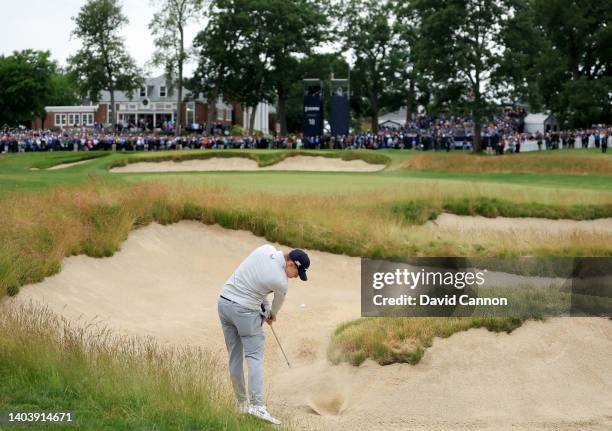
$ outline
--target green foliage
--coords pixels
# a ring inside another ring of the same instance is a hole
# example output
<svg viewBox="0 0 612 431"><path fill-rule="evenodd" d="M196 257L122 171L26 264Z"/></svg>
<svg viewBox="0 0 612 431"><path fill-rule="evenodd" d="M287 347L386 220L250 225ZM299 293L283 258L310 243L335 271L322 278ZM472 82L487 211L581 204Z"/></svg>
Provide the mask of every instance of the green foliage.
<svg viewBox="0 0 612 431"><path fill-rule="evenodd" d="M421 20L421 36L417 47L419 65L431 79L431 85L437 99L438 109L452 111L465 115L473 114L475 123L474 136L474 146L476 151L480 151L480 133L483 116L489 111L489 102L495 97L493 74L501 60L499 45L500 39L510 17L506 12L510 0L461 0L439 1L416 0L415 5Z"/></svg>
<svg viewBox="0 0 612 431"><path fill-rule="evenodd" d="M603 123L608 125L612 119L612 93L609 92L612 87L612 77L603 77L596 79L591 79L583 76L576 80L569 81L563 84L562 91L556 110L560 113L560 119L564 127L590 127L594 124Z"/></svg>
<svg viewBox="0 0 612 431"><path fill-rule="evenodd" d="M505 34L504 43L507 48L499 73L506 76L512 84L511 96L529 102L533 109L546 108L557 114L564 128L576 128L589 127L595 123L612 123L612 97L610 93L612 70L612 29L609 24L612 20L612 3L593 0L582 0L570 2L559 0L514 0L517 9Z"/></svg>
<svg viewBox="0 0 612 431"><path fill-rule="evenodd" d="M75 26L72 34L81 41L82 45L78 52L68 59L70 73L75 79L80 95L93 101L98 101L103 90L110 91L111 106L114 106L114 91L132 92L143 85L142 73L137 67L134 60L129 54L119 33L122 27L128 23L128 19L122 14L122 10L118 0L89 0L80 10L78 15L74 18ZM114 128L116 121L116 115L111 115L111 122Z"/></svg>
<svg viewBox="0 0 612 431"><path fill-rule="evenodd" d="M179 106L184 101L183 94L184 66L189 57L190 47L185 44L185 28L199 17L204 0L157 0L158 11L154 15L149 27L152 32L156 49L153 55L152 64L163 67L165 71L167 87L170 95L176 88L177 96L177 102ZM178 109L176 120L176 135L180 136L182 124L182 110Z"/></svg>
<svg viewBox="0 0 612 431"><path fill-rule="evenodd" d="M344 50L351 52L355 61L351 74L351 86L353 93L350 104L359 117L368 116L371 120L370 130L377 130L379 111L385 108L396 109L414 99L417 74L415 64L414 47L418 33L410 2L400 2L393 0L373 1L350 0L338 12L344 17L340 30Z"/></svg>
<svg viewBox="0 0 612 431"><path fill-rule="evenodd" d="M244 134L244 130L241 126L237 125L233 125L230 131L230 135L233 136L243 136Z"/></svg>
<svg viewBox="0 0 612 431"><path fill-rule="evenodd" d="M57 88L56 76L58 67L50 58L50 51L43 51L25 50L20 52L16 52L10 56L0 56L0 125L14 126L20 124L28 125L35 116L45 116L44 106L53 101L54 92Z"/></svg>
<svg viewBox="0 0 612 431"><path fill-rule="evenodd" d="M398 214L400 214L409 222L415 224L423 224L430 220L434 220L441 212L441 209L432 207L431 204L423 200L416 200L405 203L398 204L393 207L393 211Z"/></svg>
<svg viewBox="0 0 612 431"><path fill-rule="evenodd" d="M51 76L51 93L46 103L49 106L68 106L75 105L79 102L77 94L75 90L75 83L72 75L67 73L58 72Z"/></svg>
<svg viewBox="0 0 612 431"><path fill-rule="evenodd" d="M222 93L225 98L236 102L245 107L255 107L262 101L273 102L273 82L270 75L270 52L266 21L267 15L265 2L249 0L218 0L213 3L207 27L195 37L200 57L198 74L209 79L209 86ZM222 76L215 68L221 65L225 71ZM256 112L251 115L250 130L254 120Z"/></svg>
<svg viewBox="0 0 612 431"><path fill-rule="evenodd" d="M273 101L275 91L282 136L287 133L286 117L288 112L286 106L291 85L302 78L298 73L296 56L307 54L324 39L324 29L328 18L323 12L323 3L319 0L217 0L212 2L209 14L209 24L197 35L194 45L198 53L199 65L189 84L192 91L206 94L210 100L216 100L220 94L246 107L256 106L260 101ZM211 120L214 106L210 106L208 124ZM250 128L255 117L251 117Z"/></svg>

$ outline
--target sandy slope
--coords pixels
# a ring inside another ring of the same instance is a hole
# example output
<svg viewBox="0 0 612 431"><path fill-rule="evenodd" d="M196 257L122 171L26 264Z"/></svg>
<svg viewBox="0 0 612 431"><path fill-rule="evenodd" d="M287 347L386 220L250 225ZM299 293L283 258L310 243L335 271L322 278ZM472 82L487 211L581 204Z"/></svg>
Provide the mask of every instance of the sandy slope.
<svg viewBox="0 0 612 431"><path fill-rule="evenodd" d="M69 168L71 167L80 165L91 162L94 159L86 159L88 160L83 160L75 162L58 164L46 169L47 170L57 170ZM38 168L31 168L29 169L34 171L38 170L42 170Z"/></svg>
<svg viewBox="0 0 612 431"><path fill-rule="evenodd" d="M332 158L317 156L296 156L289 157L274 165L260 168L254 160L240 157L222 158L214 158L198 160L187 160L179 162L170 161L156 162L144 162L132 163L125 166L113 168L111 172L121 173L148 172L175 172L198 171L256 171L279 170L314 171L321 171L366 172L379 171L385 168L385 165L377 164L370 164L362 160L355 160L347 161L337 158Z"/></svg>
<svg viewBox="0 0 612 431"><path fill-rule="evenodd" d="M473 330L435 341L418 366L394 365L383 367L368 361L359 368L329 365L325 359L325 350L331 332L339 323L360 316L359 259L311 251L312 265L309 283L291 280L287 299L275 327L294 368L288 369L270 331L266 328L266 388L269 408L294 424L297 429L328 430L612 430L612 374L609 367L612 356L612 320L592 318L557 318L544 323L530 322L509 335ZM186 221L166 227L155 224L132 232L120 251L112 258L96 259L80 256L66 258L62 272L38 284L25 287L13 301L41 300L61 314L84 321L95 320L125 332L156 336L164 342L202 344L226 356L216 310L218 290L238 263L264 240L244 231L230 231Z"/></svg>
<svg viewBox="0 0 612 431"><path fill-rule="evenodd" d="M563 219L559 220L536 218L512 218L504 217L488 218L480 216L461 216L447 213L443 213L433 222L428 222L428 225L435 225L437 229L456 230L467 233L480 232L484 230L492 232L513 232L522 233L530 231L537 231L537 233L547 235L557 235L562 232L575 232L580 233L595 232L599 234L612 234L612 218L589 220L579 220L581 221Z"/></svg>

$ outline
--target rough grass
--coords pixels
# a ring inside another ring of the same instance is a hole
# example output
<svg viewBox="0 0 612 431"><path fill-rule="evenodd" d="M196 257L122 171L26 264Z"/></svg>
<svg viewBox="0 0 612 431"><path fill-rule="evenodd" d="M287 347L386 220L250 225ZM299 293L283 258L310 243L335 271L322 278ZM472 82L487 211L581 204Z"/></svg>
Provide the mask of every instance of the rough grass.
<svg viewBox="0 0 612 431"><path fill-rule="evenodd" d="M529 217L555 219L589 220L612 217L612 204L594 205L577 204L573 205L547 205L537 202L516 202L484 196L474 198L466 197L457 198L447 197L440 201L436 202L419 199L393 205L393 211L412 223L422 224L430 220L435 220L443 211L459 215L472 216L478 215L490 218L500 217Z"/></svg>
<svg viewBox="0 0 612 431"><path fill-rule="evenodd" d="M514 233L503 233L476 235L441 235L414 224L431 217L442 209L453 211L464 206L482 208L482 193L474 193L455 198L454 190L382 191L350 195L319 194L285 195L235 191L227 188L206 186L178 181L173 183L154 182L131 185L109 185L92 177L81 187L58 187L50 190L22 193L9 193L0 200L3 210L3 222L0 226L0 296L16 294L20 286L37 282L59 271L63 257L78 254L100 257L110 256L119 249L131 229L154 222L167 224L189 219L233 229L248 230L271 241L294 247L313 249L354 256L381 258L401 258L409 256L428 256L575 255L610 256L610 235L595 232L576 235L560 235L544 240L533 233L521 238ZM584 211L570 208L564 215L588 218L594 214L609 215L610 205L601 194L593 200L604 207L584 205ZM566 203L568 195L548 196L552 207L543 206L539 215L558 214L557 202ZM502 200L492 202L502 208L513 208L512 204ZM460 206L443 207L457 198ZM522 209L521 200L513 203ZM581 200L585 195L575 195Z"/></svg>
<svg viewBox="0 0 612 431"><path fill-rule="evenodd" d="M73 411L78 424L76 429L96 431L101 430L128 431L145 429L217 430L267 430L273 428L254 418L236 413L231 389L225 381L226 375L214 355L200 348L179 347L161 347L151 338L119 336L108 329L92 323L77 325L57 316L41 306L4 304L0 319L0 411ZM75 425L65 426L36 426L36 429L74 429Z"/></svg>
<svg viewBox="0 0 612 431"><path fill-rule="evenodd" d="M436 153L427 153L415 155L398 164L399 169L426 170L440 172L498 173L537 173L581 175L597 175L612 176L612 159L611 155L598 154L578 150L576 151L564 151L534 152L504 155L503 157L476 154Z"/></svg>
<svg viewBox="0 0 612 431"><path fill-rule="evenodd" d="M394 363L408 363L413 365L419 362L435 337L446 338L457 332L480 327L496 332L510 332L529 319L542 320L550 317L568 315L572 304L572 294L561 285L538 286L528 283L507 287L503 292L510 305L509 313L494 306L478 306L472 309L460 308L447 311L457 313L451 317L404 317L407 310L400 306L388 309L388 316L382 317L363 318L345 323L335 330L328 348L328 356L333 363L348 362L357 367L368 357L382 365ZM498 296L501 290L484 287L479 289L477 296L481 298ZM598 306L606 308L609 312L612 303L599 302ZM411 316L423 309L411 310ZM463 314L470 313L469 317L457 317ZM512 314L507 317L502 314Z"/></svg>
<svg viewBox="0 0 612 431"><path fill-rule="evenodd" d="M406 317L394 318L364 318L348 322L338 327L333 334L328 350L328 356L333 363L348 362L357 366L369 358L384 366L393 363L403 363L416 364L422 359L426 348L430 347L435 337L446 338L457 332L482 327L495 332L510 332L522 325L524 319L509 317Z"/></svg>

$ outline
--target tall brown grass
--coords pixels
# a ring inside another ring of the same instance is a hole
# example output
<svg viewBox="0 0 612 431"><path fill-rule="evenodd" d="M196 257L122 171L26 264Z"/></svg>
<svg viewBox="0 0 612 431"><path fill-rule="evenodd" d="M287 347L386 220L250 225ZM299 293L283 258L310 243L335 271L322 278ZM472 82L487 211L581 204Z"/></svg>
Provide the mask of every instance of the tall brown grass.
<svg viewBox="0 0 612 431"><path fill-rule="evenodd" d="M33 192L8 194L1 201L3 219L0 225L0 296L6 293L15 294L21 285L37 282L59 271L64 256L82 254L98 257L109 256L119 249L131 229L157 222L164 224L190 219L234 229L246 229L269 240L292 246L367 257L394 257L432 255L469 255L473 256L515 254L610 255L610 235L595 233L578 237L558 236L535 242L514 233L497 233L493 241L488 235L438 236L411 223L393 210L397 203L418 199L439 210L449 196L463 196L471 200L481 196L502 196L507 200L519 202L533 201L555 205L576 203L611 205L612 195L601 192L597 194L534 189L528 193L501 188L449 186L444 188L434 185L426 189L389 190L348 195L322 194L282 195L237 191L228 188L204 186L180 181L138 183L130 186L108 185L92 179L80 187L65 187Z"/></svg>
<svg viewBox="0 0 612 431"><path fill-rule="evenodd" d="M46 307L31 302L27 304L0 304L0 409L11 410L74 411L79 429L93 430L110 429L120 431L143 429L263 430L272 428L262 422L237 412L232 391L227 376L215 355L203 348L187 346L161 346L153 338L121 335L95 322L70 321L53 313Z"/></svg>
<svg viewBox="0 0 612 431"><path fill-rule="evenodd" d="M566 153L546 152L539 154L522 153L500 157L481 155L457 154L448 155L444 154L426 154L416 155L407 159L399 164L397 168L420 170L428 170L440 172L504 173L539 173L577 175L612 175L612 158L595 154L580 154L570 158Z"/></svg>

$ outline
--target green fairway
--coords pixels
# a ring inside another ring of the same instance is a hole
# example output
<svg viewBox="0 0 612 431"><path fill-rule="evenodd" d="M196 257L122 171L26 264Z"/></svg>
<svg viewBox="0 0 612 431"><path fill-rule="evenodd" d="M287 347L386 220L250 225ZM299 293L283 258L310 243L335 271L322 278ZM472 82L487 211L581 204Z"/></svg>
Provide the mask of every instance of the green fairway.
<svg viewBox="0 0 612 431"><path fill-rule="evenodd" d="M13 154L0 156L0 194L14 190L32 190L58 185L78 185L93 177L107 184L125 184L151 180L171 181L179 179L195 184L218 185L244 190L264 191L274 193L349 193L374 191L379 189L394 190L429 187L434 183L441 187L450 182L456 185L463 183L468 187L475 183L494 185L499 184L535 187L591 190L612 193L612 175L579 175L540 173L498 173L444 172L398 168L404 160L423 152L393 150L375 152L388 157L392 161L385 171L372 173L322 172L209 172L118 174L109 172L108 167L123 160L138 160L144 157L167 157L171 152L149 153L109 153L101 152L79 153L35 153ZM44 168L57 164L74 162L92 157L98 157L85 164L57 170L29 170L34 167ZM228 151L207 151L173 152L182 156L191 156L204 153L211 156L220 153L227 155ZM585 155L581 150L561 150L566 157L579 159ZM461 153L427 153L431 157L447 159L462 155ZM287 153L287 151L260 150L250 152L260 156ZM248 150L230 151L244 155ZM372 154L372 151L359 151L354 153ZM332 155L342 155L342 152L333 152ZM526 157L538 156L534 152ZM610 155L599 155L609 159ZM508 155L508 160L516 156ZM588 152L592 156L598 153Z"/></svg>

